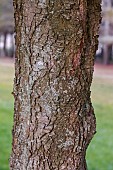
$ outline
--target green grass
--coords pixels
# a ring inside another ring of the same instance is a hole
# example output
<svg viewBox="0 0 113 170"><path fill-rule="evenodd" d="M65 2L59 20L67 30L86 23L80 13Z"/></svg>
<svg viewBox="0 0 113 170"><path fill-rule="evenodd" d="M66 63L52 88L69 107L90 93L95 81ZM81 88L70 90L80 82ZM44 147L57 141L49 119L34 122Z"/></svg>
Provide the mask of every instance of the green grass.
<svg viewBox="0 0 113 170"><path fill-rule="evenodd" d="M13 67L5 66L0 65L0 170L9 170L9 160L11 149L11 133L12 129L13 115L13 97L11 93L13 88L12 83L13 85L13 78L14 72Z"/></svg>
<svg viewBox="0 0 113 170"><path fill-rule="evenodd" d="M92 99L95 110L97 121L97 132L90 145L89 146L87 153L87 157L88 169L91 170L113 170L113 128L113 79L112 81L107 79L95 78L92 85Z"/></svg>
<svg viewBox="0 0 113 170"><path fill-rule="evenodd" d="M97 132L90 145L89 146L87 153L87 157L88 169L91 170L113 170L113 81L106 79L99 78L95 78L93 81L92 88L92 99L97 119ZM13 88L12 86L13 82L13 78L14 72L13 67L5 66L1 66L0 64L0 170L9 170L8 160L10 156L11 148L11 134L13 118L13 97L11 93Z"/></svg>

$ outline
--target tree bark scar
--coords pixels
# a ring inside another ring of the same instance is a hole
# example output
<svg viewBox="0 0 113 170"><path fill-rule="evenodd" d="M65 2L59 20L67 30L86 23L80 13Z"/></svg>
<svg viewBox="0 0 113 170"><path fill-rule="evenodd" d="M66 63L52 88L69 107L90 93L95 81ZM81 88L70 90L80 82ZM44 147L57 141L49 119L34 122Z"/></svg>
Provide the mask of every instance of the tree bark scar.
<svg viewBox="0 0 113 170"><path fill-rule="evenodd" d="M75 71L80 64L80 60L81 56L84 43L84 35L83 35L81 40L80 45L76 53L76 54L73 55L72 60L72 70L70 71L70 75L73 76L75 72ZM85 20L86 22L86 17L84 7L85 9L86 5L84 1L85 0L80 0L79 3L79 8L80 20L82 21L83 33L85 32L85 22L86 24Z"/></svg>
<svg viewBox="0 0 113 170"><path fill-rule="evenodd" d="M87 3L83 1L85 0L80 0L79 10L80 12L79 11L80 15L80 19L83 27L84 34L85 32L86 24L86 20L87 10L85 10L87 7Z"/></svg>
<svg viewBox="0 0 113 170"><path fill-rule="evenodd" d="M83 20L84 16L84 0L80 0L80 4L79 8L80 10L80 14Z"/></svg>
<svg viewBox="0 0 113 170"><path fill-rule="evenodd" d="M80 61L83 47L84 41L84 37L82 37L82 41L81 39L80 45L76 54L73 55L72 60L72 70L70 71L70 75L73 76L75 72L75 71L80 64Z"/></svg>

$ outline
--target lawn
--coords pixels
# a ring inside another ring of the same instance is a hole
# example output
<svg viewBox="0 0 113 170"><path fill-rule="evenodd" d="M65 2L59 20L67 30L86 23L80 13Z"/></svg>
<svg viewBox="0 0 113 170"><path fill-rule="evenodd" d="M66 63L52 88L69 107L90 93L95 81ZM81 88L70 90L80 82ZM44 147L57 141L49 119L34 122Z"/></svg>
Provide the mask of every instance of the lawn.
<svg viewBox="0 0 113 170"><path fill-rule="evenodd" d="M92 99L97 119L97 133L93 139L88 149L87 153L87 157L88 169L91 170L113 170L113 79L107 78L101 78L101 75L100 77L95 75L95 78L93 79L92 90ZM1 65L0 63L0 170L9 170L8 161L10 155L11 149L11 133L13 117L13 97L11 93L13 88L13 82L14 70L12 66L8 65Z"/></svg>
<svg viewBox="0 0 113 170"><path fill-rule="evenodd" d="M9 170L8 165L9 157L11 150L11 132L12 128L13 114L13 97L11 93L13 88L13 79L14 71L12 66L5 66L0 64L0 170Z"/></svg>
<svg viewBox="0 0 113 170"><path fill-rule="evenodd" d="M105 76L105 78L102 74L102 72L98 77L98 72L94 77L92 87L92 97L93 105L94 107L97 120L97 132L90 145L87 152L87 157L88 169L91 170L113 170L113 74L111 78L109 74L107 72L108 71L103 69L103 72L106 72Z"/></svg>

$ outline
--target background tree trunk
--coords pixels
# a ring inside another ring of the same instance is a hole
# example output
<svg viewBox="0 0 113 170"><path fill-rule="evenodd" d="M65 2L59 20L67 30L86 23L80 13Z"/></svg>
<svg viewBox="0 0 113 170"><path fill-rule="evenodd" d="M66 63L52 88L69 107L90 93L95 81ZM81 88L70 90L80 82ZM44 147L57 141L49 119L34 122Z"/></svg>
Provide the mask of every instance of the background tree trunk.
<svg viewBox="0 0 113 170"><path fill-rule="evenodd" d="M13 134L13 144L10 162L10 169L15 170L86 170L85 154L89 143L95 133L95 118L90 98L90 87L92 80L93 69L95 52L97 48L98 29L100 20L100 0L62 0L49 0L38 1L32 0L15 0L14 3L16 30L16 51L15 74L14 88L15 108Z"/></svg>

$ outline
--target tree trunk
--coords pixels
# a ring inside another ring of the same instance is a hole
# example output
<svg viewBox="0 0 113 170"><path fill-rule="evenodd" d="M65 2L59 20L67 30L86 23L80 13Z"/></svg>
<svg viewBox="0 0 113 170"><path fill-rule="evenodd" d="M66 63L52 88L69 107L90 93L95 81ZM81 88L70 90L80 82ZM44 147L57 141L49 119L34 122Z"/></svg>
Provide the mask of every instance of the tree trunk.
<svg viewBox="0 0 113 170"><path fill-rule="evenodd" d="M14 0L16 31L16 54L15 73L14 90L15 106L13 134L13 144L10 162L10 169L13 170L87 170L85 158L86 150L90 141L95 133L95 118L90 98L90 88L92 80L93 69L95 52L97 48L98 29L100 20L100 0L62 0L64 1L58 0L38 0L37 2L34 0Z"/></svg>
<svg viewBox="0 0 113 170"><path fill-rule="evenodd" d="M7 36L7 32L5 32L4 35L4 53L5 57L7 57L7 53L6 44Z"/></svg>

